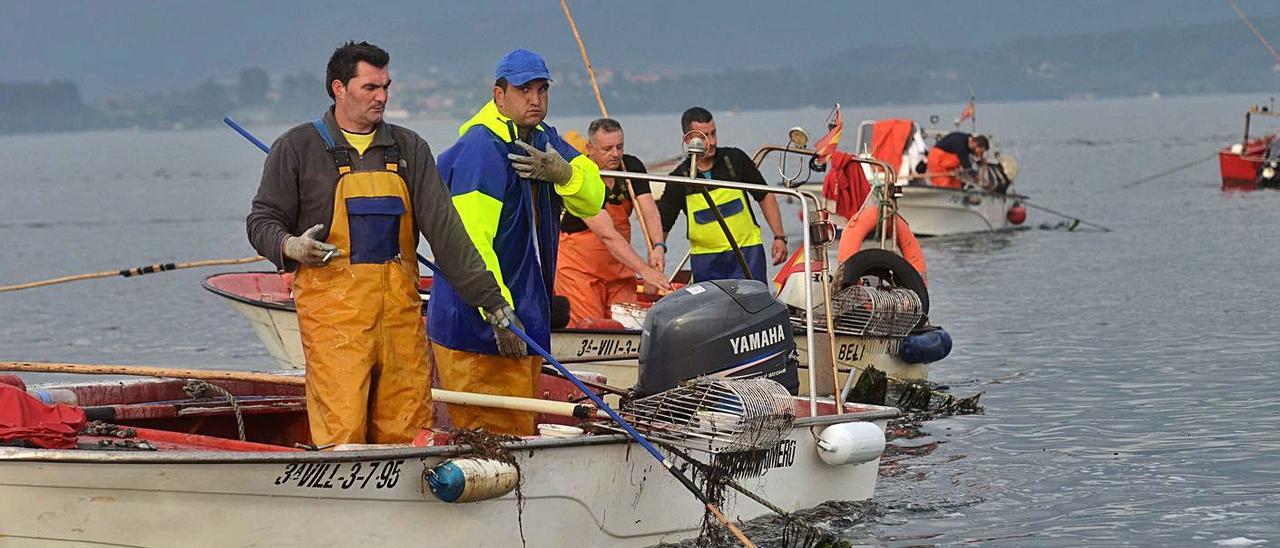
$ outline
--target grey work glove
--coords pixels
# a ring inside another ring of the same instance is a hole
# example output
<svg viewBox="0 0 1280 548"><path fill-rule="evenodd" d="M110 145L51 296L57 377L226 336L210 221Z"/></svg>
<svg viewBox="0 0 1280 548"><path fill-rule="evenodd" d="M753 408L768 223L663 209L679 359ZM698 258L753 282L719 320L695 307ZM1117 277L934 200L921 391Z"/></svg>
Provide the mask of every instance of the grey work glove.
<svg viewBox="0 0 1280 548"><path fill-rule="evenodd" d="M302 264L313 267L324 266L332 257L339 256L343 253L335 246L316 239L317 234L324 229L324 224L317 224L306 231L300 236L291 236L286 239L283 245L283 253L288 257Z"/></svg>
<svg viewBox="0 0 1280 548"><path fill-rule="evenodd" d="M525 342L517 335L507 328L513 325L522 330L524 329L515 312L510 306L505 305L500 308L486 313L486 319L493 327L499 353L505 357L522 357L527 355Z"/></svg>
<svg viewBox="0 0 1280 548"><path fill-rule="evenodd" d="M572 175L572 166L548 143L544 151L540 151L534 147L521 141L514 142L528 152L528 156L509 153L507 157L512 163L514 168L521 177L549 182L560 185L570 182Z"/></svg>

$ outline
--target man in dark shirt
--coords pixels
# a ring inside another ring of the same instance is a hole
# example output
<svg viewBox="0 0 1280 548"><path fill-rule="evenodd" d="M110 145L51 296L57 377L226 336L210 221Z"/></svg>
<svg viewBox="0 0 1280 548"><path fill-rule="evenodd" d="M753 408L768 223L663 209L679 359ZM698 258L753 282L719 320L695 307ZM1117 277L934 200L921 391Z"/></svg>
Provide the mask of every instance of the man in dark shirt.
<svg viewBox="0 0 1280 548"><path fill-rule="evenodd" d="M694 282L721 279L754 279L768 283L761 230L749 203L748 195L758 201L763 215L773 234L771 257L774 265L781 264L787 257L787 241L775 195L764 192L750 192L724 188L708 189L713 203L724 218L731 234L747 261L750 272L743 273L728 240L717 220L714 212L699 188L688 185L668 184L658 202L665 239L682 211L686 214L691 254L691 268ZM681 126L684 133L699 132L707 151L698 157L696 177L766 185L766 181L748 155L738 148L717 147L718 138L715 123L710 112L701 107L691 107L682 115ZM670 174L688 176L691 170L687 159Z"/></svg>
<svg viewBox="0 0 1280 548"><path fill-rule="evenodd" d="M989 141L985 136L968 134L963 132L952 132L938 141L930 151L927 160L927 169L933 186L952 188L961 188L961 181L956 175L956 171L973 172L971 155L982 162L986 151L989 147Z"/></svg>

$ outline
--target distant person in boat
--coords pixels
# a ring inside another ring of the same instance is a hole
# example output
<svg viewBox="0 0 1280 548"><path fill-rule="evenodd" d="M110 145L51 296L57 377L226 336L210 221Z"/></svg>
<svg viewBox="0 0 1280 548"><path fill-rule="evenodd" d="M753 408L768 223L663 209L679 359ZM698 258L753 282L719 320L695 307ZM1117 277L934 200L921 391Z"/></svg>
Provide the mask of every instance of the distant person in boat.
<svg viewBox="0 0 1280 548"><path fill-rule="evenodd" d="M730 243L700 188L682 184L668 184L658 202L665 240L682 211L686 214L691 255L691 268L694 282L721 279L755 279L767 283L765 253L760 226L750 205L751 197L759 202L762 213L773 234L770 254L774 265L781 264L788 257L787 242L777 201L773 194L722 188L709 189L710 196L746 259L750 272L743 273ZM684 112L681 119L681 128L687 139L691 131L705 142L705 153L698 155L697 177L765 185L766 181L748 155L738 148L719 147L715 121L709 111L701 107L692 107ZM688 158L670 174L685 176L691 175Z"/></svg>
<svg viewBox="0 0 1280 548"><path fill-rule="evenodd" d="M641 272L648 284L671 289L662 274L665 264L666 245L661 232L661 221L647 181L632 178L630 185L636 194L633 198L628 189L628 179L605 179L606 193L603 212L585 220L566 212L562 215L560 241L555 284L556 292L568 298L571 325L579 325L585 321L611 318L611 304L619 302L634 303L637 295L636 273ZM646 168L640 160L624 153L624 132L620 124L612 118L600 118L589 124L586 155L602 169L646 173ZM630 214L634 209L644 216L654 247L648 251L648 264L632 250Z"/></svg>
<svg viewBox="0 0 1280 548"><path fill-rule="evenodd" d="M985 162L984 156L989 147L989 140L984 135L973 135L963 132L952 132L941 139L930 149L927 159L927 171L930 175L930 180L933 186L948 188L962 188L962 182L958 174L963 173L970 173L974 171L972 158L976 158L980 164Z"/></svg>
<svg viewBox="0 0 1280 548"><path fill-rule="evenodd" d="M388 52L370 44L349 42L334 50L326 70L327 90L334 103L320 119L287 130L271 147L246 226L252 247L282 270L295 271L292 287L307 364L306 395L312 443L318 446L349 443L406 443L432 424L431 371L418 291L418 265L415 259L419 232L426 237L445 276L459 284L452 287L471 308L483 308L492 320L515 317L453 207L427 142L408 129L383 122L390 84ZM508 330L494 327L488 333L489 340L514 336Z"/></svg>
<svg viewBox="0 0 1280 548"><path fill-rule="evenodd" d="M512 320L545 348L550 348L550 312L562 209L581 218L595 217L601 210L606 190L596 165L560 137L555 128L543 123L547 114L551 76L543 58L530 50L516 49L504 55L497 65L491 100L459 128L460 139L439 156L439 167L466 230L515 313ZM542 358L528 354L523 341L494 340L489 322L451 279L435 281L428 313L428 330L443 389L534 398L539 381ZM466 406L449 406L455 427L482 428L500 434L531 435L534 431L534 414ZM517 344L521 355L513 358L503 347Z"/></svg>

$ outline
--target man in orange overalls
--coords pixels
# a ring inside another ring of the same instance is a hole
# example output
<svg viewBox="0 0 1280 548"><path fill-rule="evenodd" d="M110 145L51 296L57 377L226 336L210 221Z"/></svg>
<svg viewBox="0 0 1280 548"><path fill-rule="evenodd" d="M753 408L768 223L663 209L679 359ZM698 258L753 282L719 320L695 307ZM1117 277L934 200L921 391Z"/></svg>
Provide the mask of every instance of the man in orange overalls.
<svg viewBox="0 0 1280 548"><path fill-rule="evenodd" d="M927 169L933 186L958 189L962 187L961 179L955 175L959 171L972 172L971 154L982 163L985 152L989 147L989 141L985 136L968 134L963 132L953 132L940 139L930 150L927 157Z"/></svg>
<svg viewBox="0 0 1280 548"><path fill-rule="evenodd" d="M271 147L247 224L249 239L256 250L282 270L295 271L293 290L307 365L306 396L312 443L318 446L351 443L406 443L432 424L431 368L418 287L419 272L416 257L419 231L426 236L446 278L469 305L485 310L491 323L515 317L470 239L441 179L429 145L414 132L382 121L390 81L387 52L371 44L348 42L333 53L327 68L328 91L335 103L321 119L289 129ZM495 337L515 338L508 330L494 326Z"/></svg>
<svg viewBox="0 0 1280 548"><path fill-rule="evenodd" d="M605 178L606 192L604 210L606 214L583 220L566 211L561 220L561 234L556 275L556 293L567 298L570 304L570 325L579 325L586 320L611 318L610 305L617 302L636 302L636 273L640 271L648 282L658 281L659 287L670 288L662 277L665 261L666 244L662 241L661 221L647 181L632 179L629 184L636 196L631 196L626 179ZM645 165L638 159L624 153L624 133L620 124L612 118L600 118L589 124L586 155L602 169L646 173ZM645 221L653 247L648 252L648 265L631 251L631 230L630 213L636 208Z"/></svg>

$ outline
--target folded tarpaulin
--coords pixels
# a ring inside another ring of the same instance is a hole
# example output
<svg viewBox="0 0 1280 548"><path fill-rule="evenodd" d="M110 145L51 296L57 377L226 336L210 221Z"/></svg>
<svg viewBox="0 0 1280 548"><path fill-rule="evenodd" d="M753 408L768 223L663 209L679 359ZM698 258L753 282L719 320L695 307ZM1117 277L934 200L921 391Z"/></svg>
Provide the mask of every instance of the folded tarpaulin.
<svg viewBox="0 0 1280 548"><path fill-rule="evenodd" d="M18 387L0 383L0 445L18 445L52 449L67 449L76 447L77 433L84 428L86 421L84 411L80 408L63 404L47 405Z"/></svg>
<svg viewBox="0 0 1280 548"><path fill-rule="evenodd" d="M907 143L911 136L914 125L912 121L903 119L876 120L872 130L872 146L870 151L873 157L887 164L896 168L901 162Z"/></svg>

